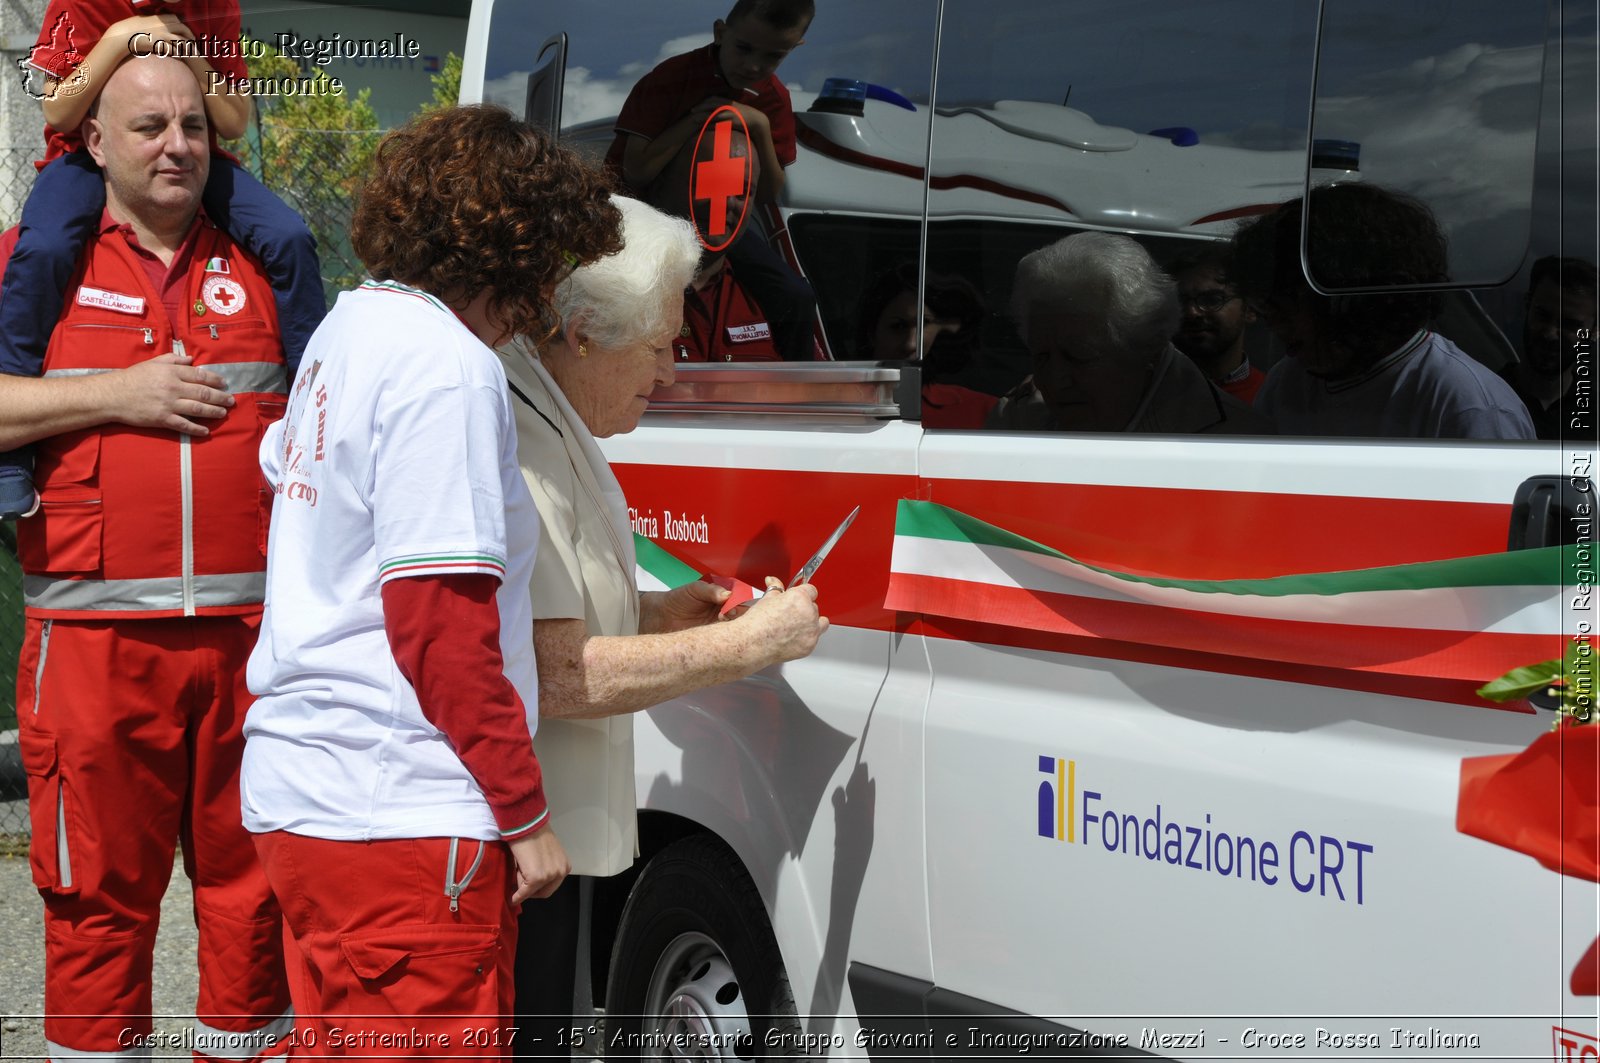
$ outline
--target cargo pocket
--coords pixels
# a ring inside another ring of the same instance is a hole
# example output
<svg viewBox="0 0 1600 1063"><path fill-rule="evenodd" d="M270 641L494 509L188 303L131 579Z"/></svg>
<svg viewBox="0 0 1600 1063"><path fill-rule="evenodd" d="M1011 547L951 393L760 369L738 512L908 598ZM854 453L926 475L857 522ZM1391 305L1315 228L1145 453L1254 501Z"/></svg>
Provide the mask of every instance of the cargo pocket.
<svg viewBox="0 0 1600 1063"><path fill-rule="evenodd" d="M258 506L258 550L264 558L267 552L271 515L275 493L270 483L262 482L259 489ZM262 443L270 426L282 418L286 410L286 402L281 400L257 400L257 428L256 441L258 454Z"/></svg>
<svg viewBox="0 0 1600 1063"><path fill-rule="evenodd" d="M102 563L103 510L98 480L101 440L99 432L66 434L52 444L41 444L35 482L41 485L39 510L19 525L18 556L25 570L44 573L85 573L98 571Z"/></svg>
<svg viewBox="0 0 1600 1063"><path fill-rule="evenodd" d="M68 824L68 806L69 790L60 767L55 735L25 728L17 736L28 784L30 825L32 833L29 852L32 877L37 888L61 894L76 893L77 887L72 868Z"/></svg>
<svg viewBox="0 0 1600 1063"><path fill-rule="evenodd" d="M488 925L418 924L340 935L341 952L354 977L346 1001L351 1011L396 1016L460 1013L498 1017L500 1005L499 965L501 942L499 927Z"/></svg>

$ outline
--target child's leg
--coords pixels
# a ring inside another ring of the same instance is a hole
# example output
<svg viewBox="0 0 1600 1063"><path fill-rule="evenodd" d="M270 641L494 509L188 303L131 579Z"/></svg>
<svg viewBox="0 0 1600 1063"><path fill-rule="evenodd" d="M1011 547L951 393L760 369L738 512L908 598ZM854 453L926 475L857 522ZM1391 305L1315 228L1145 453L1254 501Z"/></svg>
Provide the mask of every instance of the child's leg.
<svg viewBox="0 0 1600 1063"><path fill-rule="evenodd" d="M55 160L40 171L23 208L17 243L0 282L0 372L18 375L39 376L49 339L61 313L65 290L90 235L94 232L106 204L103 176L86 151L80 150Z"/></svg>
<svg viewBox="0 0 1600 1063"><path fill-rule="evenodd" d="M202 202L211 219L260 260L275 291L280 330L292 380L308 340L326 312L315 239L299 214L242 168L224 157L214 155Z"/></svg>
<svg viewBox="0 0 1600 1063"><path fill-rule="evenodd" d="M97 225L105 205L105 190L100 170L83 149L55 160L40 171L23 208L17 243L0 280L0 373L37 377L41 373L46 349L62 310L65 290L86 244ZM0 519L13 519L32 509L31 447L0 453Z"/></svg>
<svg viewBox="0 0 1600 1063"><path fill-rule="evenodd" d="M739 283L766 313L772 331L774 343L784 360L807 361L814 357L815 343L813 327L816 304L815 295L808 281L794 270L771 245L759 224L747 223L747 227L728 249L728 257Z"/></svg>

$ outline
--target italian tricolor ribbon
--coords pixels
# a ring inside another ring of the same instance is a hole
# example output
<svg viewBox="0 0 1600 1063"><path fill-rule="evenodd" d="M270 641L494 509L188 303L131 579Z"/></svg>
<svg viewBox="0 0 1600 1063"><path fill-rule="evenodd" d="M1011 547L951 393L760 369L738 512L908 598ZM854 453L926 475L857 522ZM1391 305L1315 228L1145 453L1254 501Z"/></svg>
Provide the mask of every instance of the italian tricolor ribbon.
<svg viewBox="0 0 1600 1063"><path fill-rule="evenodd" d="M671 589L700 580L701 574L650 539L635 532L636 572L638 588L642 591L658 591Z"/></svg>
<svg viewBox="0 0 1600 1063"><path fill-rule="evenodd" d="M719 615L726 615L735 609L760 597L762 593L743 581L733 577L716 575L704 576L651 540L635 532L636 578L640 591L667 590L702 579L731 592L722 607Z"/></svg>
<svg viewBox="0 0 1600 1063"><path fill-rule="evenodd" d="M900 500L885 608L1032 630L1164 646L1223 655L1392 674L1485 682L1518 665L1560 656L1562 648L1562 578L1569 548L1550 547L1383 568L1235 580L1190 580L1127 572L1082 562L1056 550L931 501Z"/></svg>

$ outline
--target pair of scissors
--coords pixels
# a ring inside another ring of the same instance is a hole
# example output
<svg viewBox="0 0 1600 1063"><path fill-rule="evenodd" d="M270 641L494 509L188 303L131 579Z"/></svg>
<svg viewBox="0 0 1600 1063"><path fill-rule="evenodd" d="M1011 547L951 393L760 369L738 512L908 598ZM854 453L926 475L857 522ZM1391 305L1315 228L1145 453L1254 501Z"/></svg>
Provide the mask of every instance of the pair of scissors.
<svg viewBox="0 0 1600 1063"><path fill-rule="evenodd" d="M798 571L788 585L789 589L809 581L857 516L861 507L858 504L833 531L817 550Z"/></svg>

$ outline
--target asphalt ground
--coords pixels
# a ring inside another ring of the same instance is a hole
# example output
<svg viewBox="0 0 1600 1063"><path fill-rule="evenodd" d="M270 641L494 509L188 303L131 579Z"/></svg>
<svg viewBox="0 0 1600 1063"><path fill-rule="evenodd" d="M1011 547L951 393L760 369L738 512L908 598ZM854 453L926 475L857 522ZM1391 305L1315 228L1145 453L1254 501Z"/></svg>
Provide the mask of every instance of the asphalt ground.
<svg viewBox="0 0 1600 1063"><path fill-rule="evenodd" d="M43 905L31 877L24 837L0 835L0 1060L46 1060L42 1017L44 1005ZM197 942L192 912L192 895L179 859L164 899L154 958L153 1005L156 1029L178 1035L190 1025L198 979L195 962ZM0 802L0 823L26 822L25 802ZM154 1059L190 1060L190 1053L173 1049L171 1054L155 1054Z"/></svg>

